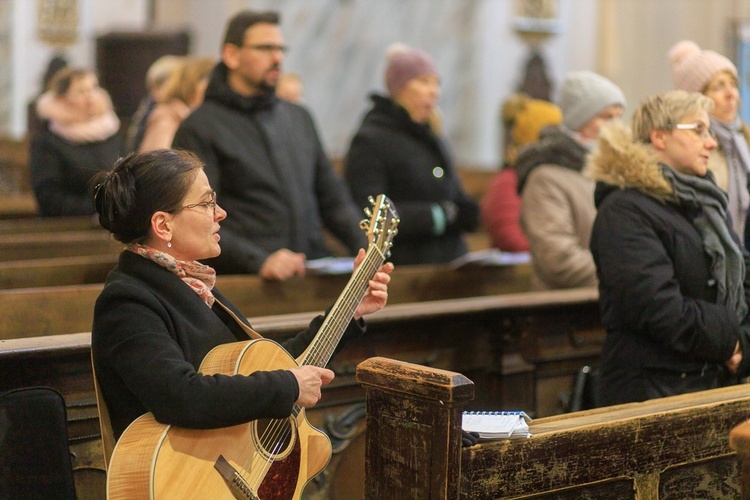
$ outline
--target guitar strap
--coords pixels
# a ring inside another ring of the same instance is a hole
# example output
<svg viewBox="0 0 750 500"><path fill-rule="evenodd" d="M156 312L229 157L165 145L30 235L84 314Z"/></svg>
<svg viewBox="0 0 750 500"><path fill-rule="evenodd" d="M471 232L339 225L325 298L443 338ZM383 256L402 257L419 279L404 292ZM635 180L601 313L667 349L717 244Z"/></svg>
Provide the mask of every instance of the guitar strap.
<svg viewBox="0 0 750 500"><path fill-rule="evenodd" d="M260 334L248 326L245 322L241 321L233 311L216 298L215 303L220 305L239 325L248 335L252 339L257 339L264 338Z"/></svg>
<svg viewBox="0 0 750 500"><path fill-rule="evenodd" d="M96 400L99 417L99 423L102 440L105 469L107 471L115 445L115 441L110 418L108 409L99 387L93 360L93 350L91 360Z"/></svg>

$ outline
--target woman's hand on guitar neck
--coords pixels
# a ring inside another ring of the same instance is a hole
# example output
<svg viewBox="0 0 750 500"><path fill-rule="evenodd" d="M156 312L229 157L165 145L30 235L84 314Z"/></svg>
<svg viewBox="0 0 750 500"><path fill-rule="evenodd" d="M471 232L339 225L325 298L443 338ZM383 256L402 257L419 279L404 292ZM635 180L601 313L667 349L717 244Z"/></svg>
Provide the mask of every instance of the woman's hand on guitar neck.
<svg viewBox="0 0 750 500"><path fill-rule="evenodd" d="M364 315L372 313L385 307L388 297L388 284L390 281L390 274L394 268L393 264L389 262L382 265L369 282L368 289L354 314L354 319L358 320ZM360 249L358 254L354 262L354 269L358 267L364 258L366 253L364 249Z"/></svg>
<svg viewBox="0 0 750 500"><path fill-rule="evenodd" d="M331 370L310 365L305 365L290 370L297 379L299 390L299 395L294 404L305 408L309 408L315 405L321 399L321 387L331 382L334 377L334 372Z"/></svg>

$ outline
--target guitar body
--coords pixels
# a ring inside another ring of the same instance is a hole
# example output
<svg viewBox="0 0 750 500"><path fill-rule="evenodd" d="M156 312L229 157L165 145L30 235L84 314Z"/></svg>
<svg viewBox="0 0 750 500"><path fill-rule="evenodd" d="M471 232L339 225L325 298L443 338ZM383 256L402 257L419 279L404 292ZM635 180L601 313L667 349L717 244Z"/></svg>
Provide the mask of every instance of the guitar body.
<svg viewBox="0 0 750 500"><path fill-rule="evenodd" d="M310 425L302 408L298 414L287 419L264 419L231 427L207 430L186 429L158 423L150 413L135 420L117 441L108 472L107 493L108 499L170 499L174 498L229 499L235 498L294 499L299 498L306 484L326 466L331 456L331 445L327 435ZM202 374L248 375L256 371L296 368L299 364L279 345L267 338L221 345L208 353L200 368ZM214 467L221 455L244 481L242 486L231 489L228 480Z"/></svg>

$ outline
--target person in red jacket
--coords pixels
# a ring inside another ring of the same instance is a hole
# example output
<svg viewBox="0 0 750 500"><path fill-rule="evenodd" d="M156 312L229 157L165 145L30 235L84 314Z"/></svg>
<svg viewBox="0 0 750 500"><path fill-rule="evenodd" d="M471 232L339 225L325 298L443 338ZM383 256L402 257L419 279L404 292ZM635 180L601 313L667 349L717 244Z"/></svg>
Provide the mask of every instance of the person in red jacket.
<svg viewBox="0 0 750 500"><path fill-rule="evenodd" d="M493 246L503 251L512 252L523 252L529 250L529 244L519 224L520 200L517 189L517 178L514 166L518 150L524 146L537 141L541 130L546 126L559 124L562 120L562 113L557 106L547 101L534 99L524 94L515 94L506 100L502 107L501 119L505 132L505 142L504 165L490 183L481 201L481 210L482 220L491 236Z"/></svg>

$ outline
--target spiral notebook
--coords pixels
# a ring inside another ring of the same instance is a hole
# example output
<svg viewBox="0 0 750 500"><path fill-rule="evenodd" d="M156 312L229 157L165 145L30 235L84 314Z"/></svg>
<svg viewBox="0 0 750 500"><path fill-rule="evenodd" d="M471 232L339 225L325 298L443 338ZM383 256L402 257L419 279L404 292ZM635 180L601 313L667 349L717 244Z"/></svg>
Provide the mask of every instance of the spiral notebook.
<svg viewBox="0 0 750 500"><path fill-rule="evenodd" d="M467 432L477 433L480 439L504 439L527 438L531 437L529 425L532 420L524 411L464 411L462 418L462 429Z"/></svg>

